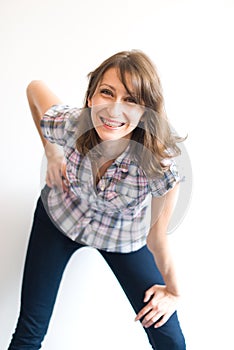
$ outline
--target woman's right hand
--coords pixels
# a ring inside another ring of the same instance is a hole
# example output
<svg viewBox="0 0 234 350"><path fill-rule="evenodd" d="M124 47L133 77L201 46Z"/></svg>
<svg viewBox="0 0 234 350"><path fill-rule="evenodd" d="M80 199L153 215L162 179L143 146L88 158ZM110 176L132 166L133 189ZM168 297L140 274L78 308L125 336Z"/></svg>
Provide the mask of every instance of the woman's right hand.
<svg viewBox="0 0 234 350"><path fill-rule="evenodd" d="M47 166L46 179L46 183L50 188L55 187L61 190L63 188L62 183L62 166L64 163L64 156L56 153L47 157Z"/></svg>
<svg viewBox="0 0 234 350"><path fill-rule="evenodd" d="M62 169L64 166L64 154L62 148L55 144L54 144L47 142L45 146L45 152L47 160L46 185L47 184L50 188L55 187L61 189L63 188L62 177Z"/></svg>

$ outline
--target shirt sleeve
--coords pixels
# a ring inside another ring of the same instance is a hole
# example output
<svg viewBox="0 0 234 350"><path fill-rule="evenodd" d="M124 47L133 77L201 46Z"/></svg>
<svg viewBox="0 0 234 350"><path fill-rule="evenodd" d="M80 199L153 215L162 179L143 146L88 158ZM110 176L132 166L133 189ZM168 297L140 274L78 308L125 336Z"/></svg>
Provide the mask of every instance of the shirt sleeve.
<svg viewBox="0 0 234 350"><path fill-rule="evenodd" d="M67 105L54 105L45 113L42 119L40 124L43 135L49 142L57 144L63 146L67 143L69 138L74 135L77 129L78 125L78 120L81 110L78 108L70 107Z"/></svg>
<svg viewBox="0 0 234 350"><path fill-rule="evenodd" d="M159 197L164 195L170 190L179 182L181 181L181 178L178 171L176 163L173 159L171 159L165 161L165 165L169 165L168 166L167 170L165 170L163 175L161 178L151 179L149 180L149 184L152 196L155 197Z"/></svg>

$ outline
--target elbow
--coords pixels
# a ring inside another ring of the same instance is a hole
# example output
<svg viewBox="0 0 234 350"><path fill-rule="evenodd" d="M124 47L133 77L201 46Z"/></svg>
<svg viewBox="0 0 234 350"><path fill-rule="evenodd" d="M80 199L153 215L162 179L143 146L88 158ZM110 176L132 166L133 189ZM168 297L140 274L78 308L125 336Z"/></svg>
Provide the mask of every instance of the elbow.
<svg viewBox="0 0 234 350"><path fill-rule="evenodd" d="M147 246L151 253L153 253L155 251L156 245L156 239L153 234L149 233L147 237L146 242Z"/></svg>
<svg viewBox="0 0 234 350"><path fill-rule="evenodd" d="M151 252L151 253L155 253L156 252L163 247L165 247L165 244L167 244L167 235L166 228L164 227L158 227L157 229L155 228L151 228L146 239L146 243L148 248Z"/></svg>
<svg viewBox="0 0 234 350"><path fill-rule="evenodd" d="M27 86L26 91L26 93L27 97L30 102L30 100L32 95L32 91L34 86L36 82L36 80L31 81Z"/></svg>
<svg viewBox="0 0 234 350"><path fill-rule="evenodd" d="M40 80L33 80L27 85L26 92L27 96L29 97L34 89L36 85L37 87L38 85L44 83Z"/></svg>
<svg viewBox="0 0 234 350"><path fill-rule="evenodd" d="M38 80L32 80L28 85L26 89L26 94L27 98L32 114L33 118L36 112L37 114L37 109L35 97L37 96L38 86L40 86L42 83L42 81Z"/></svg>

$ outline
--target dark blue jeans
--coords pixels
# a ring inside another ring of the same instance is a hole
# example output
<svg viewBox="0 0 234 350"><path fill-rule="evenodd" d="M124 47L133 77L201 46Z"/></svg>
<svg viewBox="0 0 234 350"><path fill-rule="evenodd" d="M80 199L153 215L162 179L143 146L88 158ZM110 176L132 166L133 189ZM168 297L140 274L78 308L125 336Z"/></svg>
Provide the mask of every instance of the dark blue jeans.
<svg viewBox="0 0 234 350"><path fill-rule="evenodd" d="M71 240L61 233L53 224L50 220L43 206L41 199L39 199L35 213L25 264L22 289L20 314L15 332L8 350L36 350L41 348L41 344L47 331L62 276L69 259L75 251L83 246ZM143 299L145 291L154 284L163 284L163 280L161 275L155 264L154 258L146 246L136 252L128 253L113 253L102 251L99 252L104 258L114 273L121 285L136 313L144 306ZM162 350L185 350L185 345L184 336L183 336L176 313L174 313L165 325L157 329L152 326L146 330L148 337L153 349Z"/></svg>

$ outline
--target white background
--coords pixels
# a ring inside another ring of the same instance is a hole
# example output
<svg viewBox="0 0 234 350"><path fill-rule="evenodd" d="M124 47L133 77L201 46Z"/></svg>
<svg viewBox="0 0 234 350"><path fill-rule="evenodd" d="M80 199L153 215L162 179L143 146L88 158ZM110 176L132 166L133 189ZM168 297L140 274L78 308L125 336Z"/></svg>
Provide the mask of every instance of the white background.
<svg viewBox="0 0 234 350"><path fill-rule="evenodd" d="M43 150L29 112L25 95L26 86L33 79L43 79L66 103L81 106L87 82L86 75L107 57L120 50L137 48L145 51L157 65L162 80L169 119L180 134L189 134L185 145L192 161L194 183L192 200L185 219L176 231L170 236L183 295L179 310L180 319L187 340L188 350L229 349L233 347L233 333L230 320L233 313L233 250L231 242L233 231L233 87L234 75L233 64L234 2L230 0L210 1L143 0L96 1L58 0L2 0L0 4L0 39L1 46L0 63L1 121L0 242L0 349L5 350L15 326L19 308L20 288L24 258L35 204L40 191L40 170ZM64 276L54 314L43 348L47 350L99 349L108 350L145 350L150 348L141 326L133 322L134 314L115 279L95 250L86 248L72 257Z"/></svg>

